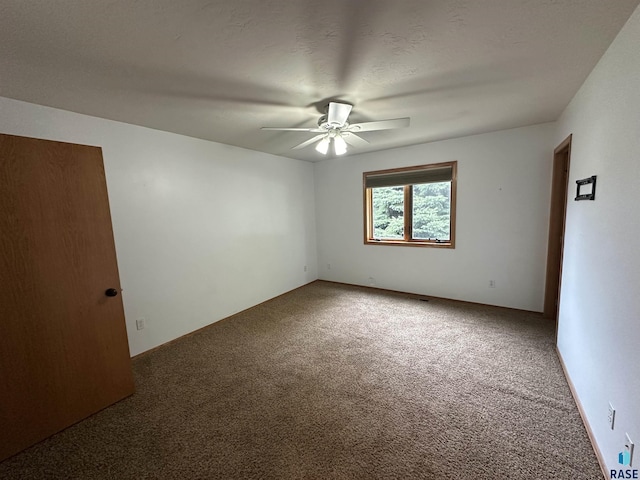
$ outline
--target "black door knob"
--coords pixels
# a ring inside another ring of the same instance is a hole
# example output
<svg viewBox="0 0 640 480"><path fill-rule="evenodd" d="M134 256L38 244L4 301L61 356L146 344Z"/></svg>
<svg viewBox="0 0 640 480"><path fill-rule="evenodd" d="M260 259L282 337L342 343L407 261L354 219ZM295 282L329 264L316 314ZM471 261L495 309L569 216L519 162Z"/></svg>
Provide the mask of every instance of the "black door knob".
<svg viewBox="0 0 640 480"><path fill-rule="evenodd" d="M110 288L105 291L105 295L109 297L114 297L118 295L118 293L117 289L113 288Z"/></svg>

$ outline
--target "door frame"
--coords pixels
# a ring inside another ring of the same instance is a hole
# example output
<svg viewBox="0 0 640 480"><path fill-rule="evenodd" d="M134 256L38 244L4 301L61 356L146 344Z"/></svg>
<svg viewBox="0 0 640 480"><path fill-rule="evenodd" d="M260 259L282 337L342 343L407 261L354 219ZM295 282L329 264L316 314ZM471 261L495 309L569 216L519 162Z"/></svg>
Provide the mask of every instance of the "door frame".
<svg viewBox="0 0 640 480"><path fill-rule="evenodd" d="M550 213L547 258L544 304L544 317L556 321L556 333L557 327L558 315L561 287L562 265L564 249L564 239L565 235L569 172L571 155L572 135L570 135L554 149Z"/></svg>

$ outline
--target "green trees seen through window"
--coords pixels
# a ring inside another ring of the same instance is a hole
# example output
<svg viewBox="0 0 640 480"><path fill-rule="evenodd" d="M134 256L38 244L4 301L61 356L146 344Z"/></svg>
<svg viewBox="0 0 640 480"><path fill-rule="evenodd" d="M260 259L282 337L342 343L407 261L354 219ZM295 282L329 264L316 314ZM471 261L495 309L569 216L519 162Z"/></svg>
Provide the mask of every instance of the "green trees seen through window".
<svg viewBox="0 0 640 480"><path fill-rule="evenodd" d="M451 207L451 181L412 185L413 208L411 221L412 239L421 240L450 241ZM373 225L374 239L404 239L404 219L405 211L403 186L396 187L380 187L372 189Z"/></svg>

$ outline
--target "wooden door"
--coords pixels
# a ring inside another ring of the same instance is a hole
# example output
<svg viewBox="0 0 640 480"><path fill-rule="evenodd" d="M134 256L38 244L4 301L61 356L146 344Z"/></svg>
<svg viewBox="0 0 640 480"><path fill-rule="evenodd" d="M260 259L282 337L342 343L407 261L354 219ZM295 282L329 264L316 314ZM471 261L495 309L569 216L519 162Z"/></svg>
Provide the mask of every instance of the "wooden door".
<svg viewBox="0 0 640 480"><path fill-rule="evenodd" d="M119 294L120 287L102 157L101 148L6 135L0 135L0 461L133 393L133 380L121 296L106 296L106 290L113 289Z"/></svg>

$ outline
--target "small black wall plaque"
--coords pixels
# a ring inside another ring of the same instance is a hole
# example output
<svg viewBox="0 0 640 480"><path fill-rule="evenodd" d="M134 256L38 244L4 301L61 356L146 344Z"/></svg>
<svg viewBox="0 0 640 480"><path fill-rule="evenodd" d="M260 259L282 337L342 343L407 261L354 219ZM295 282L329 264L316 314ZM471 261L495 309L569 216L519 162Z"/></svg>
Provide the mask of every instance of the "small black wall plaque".
<svg viewBox="0 0 640 480"><path fill-rule="evenodd" d="M584 200L595 200L596 184L596 175L576 181L577 187L575 201Z"/></svg>

